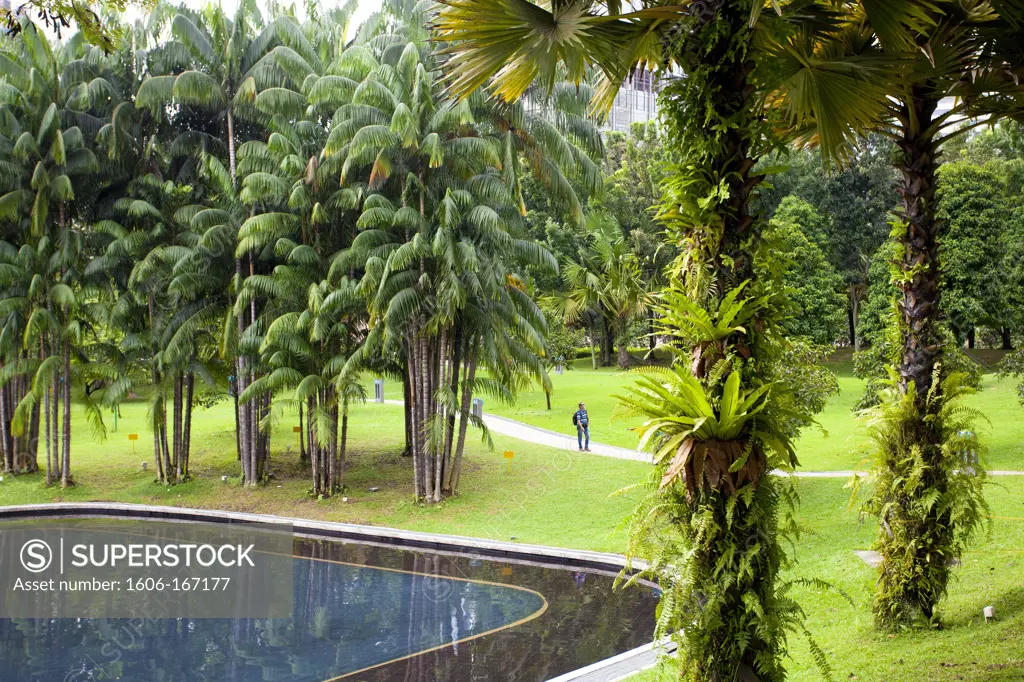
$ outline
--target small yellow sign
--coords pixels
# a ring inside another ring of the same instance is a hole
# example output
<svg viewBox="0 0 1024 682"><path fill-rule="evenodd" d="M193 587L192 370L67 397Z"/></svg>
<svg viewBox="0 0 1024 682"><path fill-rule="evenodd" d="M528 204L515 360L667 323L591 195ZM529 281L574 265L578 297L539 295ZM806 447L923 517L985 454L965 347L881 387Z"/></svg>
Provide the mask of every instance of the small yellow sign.
<svg viewBox="0 0 1024 682"><path fill-rule="evenodd" d="M294 426L293 429L293 433L301 433L301 427L299 426Z"/></svg>
<svg viewBox="0 0 1024 682"><path fill-rule="evenodd" d="M133 454L136 452L135 447L135 443L138 439L139 437L137 433L130 433L132 434L128 434L128 440L132 442L133 450Z"/></svg>
<svg viewBox="0 0 1024 682"><path fill-rule="evenodd" d="M512 451L505 451L504 454L504 458L510 460L514 458L514 452Z"/></svg>

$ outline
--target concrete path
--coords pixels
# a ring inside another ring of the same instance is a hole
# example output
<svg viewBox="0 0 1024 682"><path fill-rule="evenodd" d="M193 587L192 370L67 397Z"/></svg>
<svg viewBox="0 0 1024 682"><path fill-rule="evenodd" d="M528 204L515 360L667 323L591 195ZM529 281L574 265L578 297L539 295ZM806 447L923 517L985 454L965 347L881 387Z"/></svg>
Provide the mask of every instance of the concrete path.
<svg viewBox="0 0 1024 682"><path fill-rule="evenodd" d="M578 452L576 435L551 431L485 412L483 416L484 422L490 431L524 441L564 450ZM653 456L647 452L597 443L591 441L589 454L620 459L648 462L653 462ZM777 469L774 474L782 476L794 475L803 478L815 478L848 479L854 476L864 476L867 472L850 470L828 471L810 471L800 470L793 474ZM1018 471L993 470L988 472L988 476L1024 476L1024 470ZM396 400L384 400L385 404L402 406L404 401Z"/></svg>

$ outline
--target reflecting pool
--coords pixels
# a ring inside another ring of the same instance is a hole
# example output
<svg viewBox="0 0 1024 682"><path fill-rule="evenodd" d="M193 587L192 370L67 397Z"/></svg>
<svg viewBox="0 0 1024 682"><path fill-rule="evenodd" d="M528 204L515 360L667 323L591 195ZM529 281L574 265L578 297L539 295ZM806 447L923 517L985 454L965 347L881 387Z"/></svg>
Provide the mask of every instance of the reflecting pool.
<svg viewBox="0 0 1024 682"><path fill-rule="evenodd" d="M322 682L340 679L407 682L544 680L651 642L657 595L651 587L613 589L614 575L535 564L412 551L361 543L297 538L293 560L294 614L290 619L176 619L154 620L102 619L0 619L0 679L4 682L84 682L88 680L121 680L133 682Z"/></svg>

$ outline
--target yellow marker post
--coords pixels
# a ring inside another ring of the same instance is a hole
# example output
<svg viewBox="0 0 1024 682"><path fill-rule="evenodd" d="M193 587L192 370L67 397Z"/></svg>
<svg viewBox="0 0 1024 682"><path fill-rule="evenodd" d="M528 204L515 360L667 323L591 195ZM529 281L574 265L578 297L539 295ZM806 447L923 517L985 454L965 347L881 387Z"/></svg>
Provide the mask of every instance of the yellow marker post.
<svg viewBox="0 0 1024 682"><path fill-rule="evenodd" d="M512 460L514 457L514 451L504 451L504 457L507 461L508 465L508 473L511 473L511 468Z"/></svg>
<svg viewBox="0 0 1024 682"><path fill-rule="evenodd" d="M128 440L132 442L133 448L133 455L135 452L135 443L138 439L138 435L137 433L133 433L128 435Z"/></svg>

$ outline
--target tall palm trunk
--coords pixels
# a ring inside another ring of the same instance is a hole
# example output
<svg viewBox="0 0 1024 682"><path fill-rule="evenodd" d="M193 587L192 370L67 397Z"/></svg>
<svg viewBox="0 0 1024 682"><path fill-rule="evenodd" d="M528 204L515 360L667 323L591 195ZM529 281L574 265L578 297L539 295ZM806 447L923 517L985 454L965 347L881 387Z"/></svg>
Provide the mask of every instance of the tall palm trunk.
<svg viewBox="0 0 1024 682"><path fill-rule="evenodd" d="M726 296L746 281L750 293L759 292L752 261L762 223L751 216L750 201L763 178L752 172L758 160L750 154L763 136L762 122L750 74L755 67L749 51L755 37L749 25L752 2L727 0L710 4L694 21L691 37L673 43L674 58L687 65L687 78L675 85L674 100L664 113L678 150L687 159L679 173L694 183L674 185L665 201L680 208L682 221L669 232L685 252L677 262L683 266L671 286L709 314L717 312ZM733 465L742 450L750 446L742 477L734 487L746 486L744 495L695 470L673 479L669 468L658 470L671 476L655 491L656 503L679 509L669 520L691 549L683 560L688 577L685 593L676 595L679 618L688 622L679 635L686 638L690 670L685 677L703 681L744 679L778 682L786 678L782 663L785 635L762 624L779 616L743 617L751 602L776 610L777 582L784 558L777 531L778 489L766 470L767 458L749 426L728 444L735 454L724 455ZM771 320L761 313L742 330L718 341L689 342L690 371L713 397L724 393L723 382L712 372L719 358L733 356L743 366L742 381L757 383L770 371L769 346L758 337ZM720 182L728 192L714 203L715 221L703 210L680 205L705 193L720 191ZM630 540L647 551L643 534L654 529L644 525ZM714 595L714 609L701 608L708 595ZM711 189L693 184L709 180Z"/></svg>
<svg viewBox="0 0 1024 682"><path fill-rule="evenodd" d="M474 338L467 339L467 347L469 351L467 365L463 379L460 412L459 434L455 452L454 460L449 477L447 488L453 493L457 492L460 476L466 436L469 422L471 402L477 362L478 347Z"/></svg>
<svg viewBox="0 0 1024 682"><path fill-rule="evenodd" d="M306 429L303 420L303 406L301 402L298 407L299 434L300 456L300 462L304 463L308 461L307 458L308 456L306 446L306 441L304 436Z"/></svg>
<svg viewBox="0 0 1024 682"><path fill-rule="evenodd" d="M590 349L592 360L592 370L598 370L598 362L596 346L598 342L597 337L596 328L591 319L588 324Z"/></svg>
<svg viewBox="0 0 1024 682"><path fill-rule="evenodd" d="M925 132L930 126L938 101L920 94L906 103L903 136L897 143L904 157L896 189L900 202L899 215L905 223L906 232L898 239L904 253L897 267L909 276L898 283L900 291L898 310L904 330L899 372L901 390L905 393L913 388L917 395L916 402L923 410L933 379L933 372L942 350L939 322L939 281L938 236L940 222L935 217L935 196L938 161L934 138Z"/></svg>
<svg viewBox="0 0 1024 682"><path fill-rule="evenodd" d="M405 448L402 455L411 457L413 454L413 415L412 384L411 373L409 369L409 364L407 361L403 376L403 406L405 433Z"/></svg>
<svg viewBox="0 0 1024 682"><path fill-rule="evenodd" d="M628 369L630 360L628 348L628 321L623 319L617 319L615 326L615 330L617 338L617 365L619 369Z"/></svg>
<svg viewBox="0 0 1024 682"><path fill-rule="evenodd" d="M51 448L53 458L54 474L50 482L53 483L60 479L62 469L59 445L60 439L60 430L59 409L60 401L59 378L55 373L52 382L52 398L51 407L52 413L51 417L52 421ZM51 353L56 354L59 348L59 342L51 342Z"/></svg>
<svg viewBox="0 0 1024 682"><path fill-rule="evenodd" d="M38 471L38 449L40 418L40 406L37 401L33 407L28 427L27 437L26 460L23 469L25 473L34 473Z"/></svg>
<svg viewBox="0 0 1024 682"><path fill-rule="evenodd" d="M455 326L451 357L451 363L448 369L447 382L453 401L458 400L460 368L462 361L464 340L461 321ZM455 433L457 410L454 406L446 416L446 425L444 451L444 470L443 481L437 486L445 493L451 493L450 486L453 450Z"/></svg>
<svg viewBox="0 0 1024 682"><path fill-rule="evenodd" d="M850 283L849 288L849 330L851 343L855 353L860 352L860 340L858 332L859 318L860 308L857 287L856 283Z"/></svg>
<svg viewBox="0 0 1024 682"><path fill-rule="evenodd" d="M241 397L248 385L247 374L248 369L246 358L239 345L236 361L236 428L238 435L239 458L242 466L243 484L249 485L252 479L250 452L253 435L250 430L251 422L250 414L251 410L251 401L240 402ZM239 344L246 327L244 312L239 312L236 316L237 331ZM241 258L235 257L235 276L240 287L242 279L242 269Z"/></svg>
<svg viewBox="0 0 1024 682"><path fill-rule="evenodd" d="M70 387L71 381L70 358L70 342L66 340L63 344L63 435L62 473L61 478L62 487L66 488L72 485L70 469L71 429L71 398Z"/></svg>
<svg viewBox="0 0 1024 682"><path fill-rule="evenodd" d="M233 114L233 110L229 103L226 113L227 130L228 138L227 142L229 161L229 169L233 184L236 180L236 155L234 129ZM230 101L231 93L229 87L228 95Z"/></svg>
<svg viewBox="0 0 1024 682"><path fill-rule="evenodd" d="M191 432L195 377L194 373L190 372L186 375L186 389L184 405L185 412L183 430L183 441L181 457L177 474L179 479L183 480L190 477L189 465L191 437Z"/></svg>
<svg viewBox="0 0 1024 682"><path fill-rule="evenodd" d="M173 412L172 433L173 443L171 465L173 474L172 479L176 480L180 475L183 446L183 400L184 378L181 373L176 373L173 380Z"/></svg>
<svg viewBox="0 0 1024 682"><path fill-rule="evenodd" d="M345 483L345 469L347 454L347 441L349 413L349 400L347 395L343 400L341 419L341 431L339 451L339 458L338 469L339 473L338 482L338 489L343 490Z"/></svg>
<svg viewBox="0 0 1024 682"><path fill-rule="evenodd" d="M55 454L52 449L51 428L51 397L53 393L52 388L49 384L44 388L43 407L45 423L45 428L46 470L46 486L49 487L54 482L54 464Z"/></svg>
<svg viewBox="0 0 1024 682"><path fill-rule="evenodd" d="M939 152L932 123L939 101L927 84L912 88L903 106L900 118L902 137L896 142L903 155L897 189L900 200L899 213L904 230L898 239L902 253L897 265L903 276L899 277L898 316L903 339L898 370L900 393L913 399L914 415L899 422L901 445L919 450L924 465L921 489L946 497L950 485L949 472L943 464L941 408L942 389L937 369L942 358L943 342L940 323L939 238L941 223L935 216L935 199ZM936 561L932 553L935 546L950 547L956 530L945 505L932 504L924 517L910 513L899 497L915 494L900 487L890 493L897 497L883 518L880 532L882 565L875 610L880 619L900 619L913 618L917 608L927 619L933 618L935 605L945 591L949 575L948 557ZM886 466L899 481L905 476L906 451L886 456ZM882 533L900 538L929 538L929 543L888 542Z"/></svg>
<svg viewBox="0 0 1024 682"><path fill-rule="evenodd" d="M433 466L433 450L429 430L430 409L431 395L429 383L429 377L430 369L426 333L421 323L419 334L417 338L418 354L418 369L420 388L419 425L422 456L421 461L423 476L423 497L429 501L432 496Z"/></svg>
<svg viewBox="0 0 1024 682"><path fill-rule="evenodd" d="M13 444L12 435L9 422L9 409L8 404L10 388L8 384L0 385L0 448L2 448L4 463L4 473L11 473L13 470Z"/></svg>

